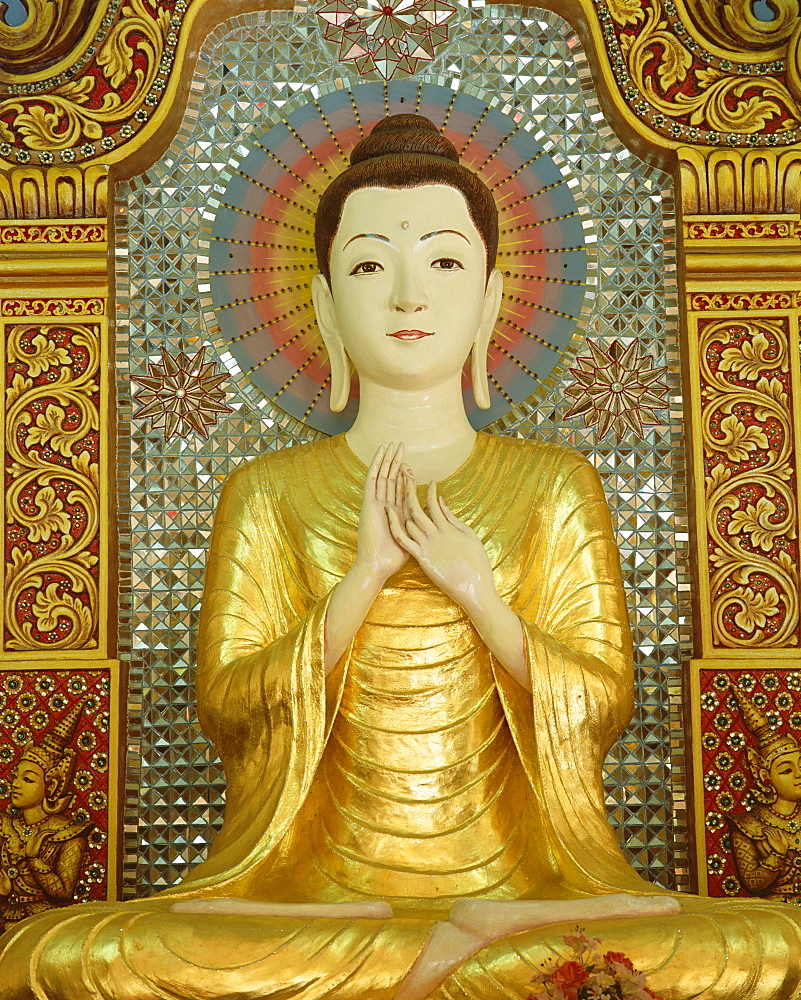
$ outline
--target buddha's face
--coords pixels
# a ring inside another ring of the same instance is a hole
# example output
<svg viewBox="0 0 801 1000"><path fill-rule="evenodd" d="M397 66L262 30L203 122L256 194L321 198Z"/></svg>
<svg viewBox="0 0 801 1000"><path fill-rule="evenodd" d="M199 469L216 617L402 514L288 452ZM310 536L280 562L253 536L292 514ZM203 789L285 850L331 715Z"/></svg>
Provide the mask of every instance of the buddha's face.
<svg viewBox="0 0 801 1000"><path fill-rule="evenodd" d="M12 805L22 810L36 807L41 804L45 796L45 777L42 768L36 763L24 760L16 767L11 787L11 799Z"/></svg>
<svg viewBox="0 0 801 1000"><path fill-rule="evenodd" d="M768 776L780 799L791 802L801 801L801 750L783 753L773 761L768 772Z"/></svg>
<svg viewBox="0 0 801 1000"><path fill-rule="evenodd" d="M427 185L410 189L363 188L352 193L346 201L340 225L332 245L330 261L331 289L321 326L333 326L358 374L390 388L427 389L460 373L474 343L485 333L488 342L500 303L499 272L487 283L485 246L460 191L445 185Z"/></svg>

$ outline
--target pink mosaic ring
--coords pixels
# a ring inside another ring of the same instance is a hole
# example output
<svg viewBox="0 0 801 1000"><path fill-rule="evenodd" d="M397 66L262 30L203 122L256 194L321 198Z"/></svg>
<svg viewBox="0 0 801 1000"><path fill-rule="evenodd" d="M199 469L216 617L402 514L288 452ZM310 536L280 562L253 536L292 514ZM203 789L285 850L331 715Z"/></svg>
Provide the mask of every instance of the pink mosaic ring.
<svg viewBox="0 0 801 1000"><path fill-rule="evenodd" d="M593 241L588 210L575 198L576 183L542 134L533 133L522 113L505 114L492 99L439 84L408 81L364 83L345 89L315 90L263 132L254 132L237 147L241 158L230 162L219 182L223 193L216 208L209 247L209 274L212 305L219 329L210 332L226 345L221 357L232 374L245 373L268 401L318 431L331 435L349 429L358 407L358 383L344 412L334 415L328 407L329 368L310 302L311 278L317 270L313 237L314 212L323 190L347 165L350 150L378 119L391 114L411 112L427 115L454 143L466 165L480 174L495 195L501 216L498 267L504 272L504 302L489 351L490 409L481 411L474 405L467 375L462 383L467 411L474 428L490 425L537 392L563 362L573 355L594 280L589 275L587 244Z"/></svg>

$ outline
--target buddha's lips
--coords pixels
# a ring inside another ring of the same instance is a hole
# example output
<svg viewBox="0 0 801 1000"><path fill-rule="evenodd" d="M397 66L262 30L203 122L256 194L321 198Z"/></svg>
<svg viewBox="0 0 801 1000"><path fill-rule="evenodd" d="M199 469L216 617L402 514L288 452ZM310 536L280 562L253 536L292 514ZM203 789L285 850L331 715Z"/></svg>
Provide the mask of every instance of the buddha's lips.
<svg viewBox="0 0 801 1000"><path fill-rule="evenodd" d="M431 336L433 336L433 332L426 332L418 330L402 330L386 335L388 336L403 340L416 340Z"/></svg>

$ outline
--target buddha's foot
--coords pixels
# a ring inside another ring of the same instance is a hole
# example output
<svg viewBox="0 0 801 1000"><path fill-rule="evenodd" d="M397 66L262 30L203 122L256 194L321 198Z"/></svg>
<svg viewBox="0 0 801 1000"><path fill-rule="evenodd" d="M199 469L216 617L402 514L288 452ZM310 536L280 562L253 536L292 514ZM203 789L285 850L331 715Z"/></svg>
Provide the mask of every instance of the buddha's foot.
<svg viewBox="0 0 801 1000"><path fill-rule="evenodd" d="M478 937L486 944L511 934L549 924L578 921L672 914L680 912L681 906L676 898L663 895L643 896L622 893L568 900L526 900L502 901L461 899L452 905L449 915L450 924Z"/></svg>
<svg viewBox="0 0 801 1000"><path fill-rule="evenodd" d="M180 901L170 906L170 912L179 913L213 913L267 917L355 919L390 919L394 915L391 906L383 901L356 902L329 904L318 903L308 904L278 903L257 900L237 898L214 898Z"/></svg>
<svg viewBox="0 0 801 1000"><path fill-rule="evenodd" d="M434 927L422 951L401 985L393 1000L423 1000L434 988L442 983L452 971L483 948L485 943L481 938L460 928L449 922L438 922Z"/></svg>
<svg viewBox="0 0 801 1000"><path fill-rule="evenodd" d="M569 900L519 900L515 901L459 900L451 907L448 923L436 923L423 950L403 982L394 1000L423 1000L464 962L494 941L522 931L557 923L674 914L681 910L678 900L668 896L638 896L622 893L603 896Z"/></svg>

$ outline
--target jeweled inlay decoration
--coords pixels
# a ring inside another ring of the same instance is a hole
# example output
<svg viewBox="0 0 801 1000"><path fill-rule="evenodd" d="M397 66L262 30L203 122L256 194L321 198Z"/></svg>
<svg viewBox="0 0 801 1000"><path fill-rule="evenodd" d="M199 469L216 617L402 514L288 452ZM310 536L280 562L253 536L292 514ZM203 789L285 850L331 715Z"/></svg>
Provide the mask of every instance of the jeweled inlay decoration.
<svg viewBox="0 0 801 1000"><path fill-rule="evenodd" d="M700 779L698 790L703 827L698 827L699 866L705 870L708 896L755 896L801 903L801 855L796 838L801 832L801 812L785 816L771 811L777 795L770 783L762 786L760 778L768 778L767 770L760 773L760 741L750 730L739 705L745 698L768 726L767 739L786 746L791 751L801 732L801 673L781 668L780 664L773 669L736 668L700 671ZM766 836L767 826L774 830Z"/></svg>
<svg viewBox="0 0 801 1000"><path fill-rule="evenodd" d="M318 11L319 15L327 24L324 37L339 44L339 60L354 64L360 74L375 72L388 81L398 72L413 74L420 66L433 60L437 47L448 41L448 22L456 12L456 8L443 0L340 0L333 0Z"/></svg>
<svg viewBox="0 0 801 1000"><path fill-rule="evenodd" d="M116 860L109 853L109 828L114 811L109 801L110 718L112 684L108 669L95 668L17 670L0 668L0 865L14 884L4 898L0 897L0 924L9 925L49 905L107 899L109 874ZM54 761L51 789L55 786L58 769L69 763L70 782L60 791L59 814L52 813L48 828L61 825L60 836L44 838L41 854L72 889L69 898L57 896L45 901L31 880L28 856L18 864L20 879L7 869L15 865L14 854L20 855L18 838L14 833L28 837L12 799L13 772L22 755L31 744L41 745L72 716L68 760ZM68 863L60 854L78 832L85 841L85 852ZM73 716L78 706L81 710L77 720ZM35 892L26 892L25 884Z"/></svg>
<svg viewBox="0 0 801 1000"><path fill-rule="evenodd" d="M226 392L218 387L226 380L227 373L217 373L215 361L204 362L205 347L190 357L182 351L172 357L166 348L161 347L162 364L149 363L149 376L137 375L132 378L143 386L134 396L141 405L135 416L139 418L151 417L153 428L164 428L165 439L169 441L175 435L185 438L194 432L205 439L208 435L208 429L216 424L221 414L233 412L224 402Z"/></svg>
<svg viewBox="0 0 801 1000"><path fill-rule="evenodd" d="M565 414L565 419L582 415L586 426L597 425L599 440L612 431L622 438L628 429L641 439L644 434L643 425L659 423L653 411L668 407L668 388L664 381L668 368L664 366L654 367L653 358L648 354L641 354L639 342L634 340L627 346L615 339L606 350L588 340L591 355L576 357L577 366L568 369L577 381L565 388L565 394L574 399L574 404Z"/></svg>

